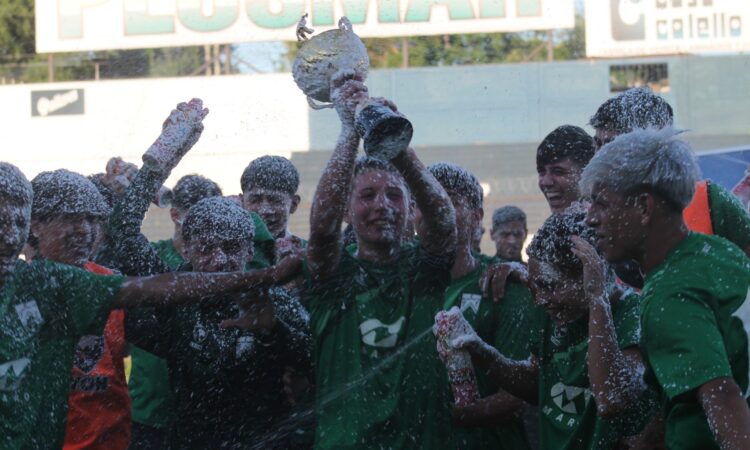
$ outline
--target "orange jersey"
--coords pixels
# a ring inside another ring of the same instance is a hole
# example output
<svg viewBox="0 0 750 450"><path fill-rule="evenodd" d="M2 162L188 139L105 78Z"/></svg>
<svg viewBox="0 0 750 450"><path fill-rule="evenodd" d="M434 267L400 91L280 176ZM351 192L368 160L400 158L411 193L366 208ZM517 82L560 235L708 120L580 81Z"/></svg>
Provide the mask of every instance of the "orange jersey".
<svg viewBox="0 0 750 450"><path fill-rule="evenodd" d="M72 372L71 385L68 404L69 408L64 446L64 450L97 449L124 450L129 446L131 419L131 401L128 393L123 360L126 350L124 315L123 310L114 310L110 314L102 336L91 335L82 337L78 343ZM84 269L97 274L112 274L111 270L90 262L84 265Z"/></svg>
<svg viewBox="0 0 750 450"><path fill-rule="evenodd" d="M683 211L683 217L688 228L692 231L710 235L714 234L709 201L708 183L707 179L697 182L695 193L693 198L689 205Z"/></svg>

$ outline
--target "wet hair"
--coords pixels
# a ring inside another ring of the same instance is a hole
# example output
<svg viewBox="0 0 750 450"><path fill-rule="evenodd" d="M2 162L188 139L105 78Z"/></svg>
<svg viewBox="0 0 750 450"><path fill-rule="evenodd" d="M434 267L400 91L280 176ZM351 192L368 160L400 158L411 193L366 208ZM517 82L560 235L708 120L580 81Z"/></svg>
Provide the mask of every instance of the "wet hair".
<svg viewBox="0 0 750 450"><path fill-rule="evenodd" d="M598 184L613 192L627 196L643 192L650 192L662 198L677 211L681 212L690 202L694 194L695 184L701 176L695 156L688 143L676 138L678 132L671 128L665 128L660 130L652 129L635 131L621 135L603 147L584 170L580 183L581 191L590 197L594 185Z"/></svg>
<svg viewBox="0 0 750 450"><path fill-rule="evenodd" d="M564 160L569 159L581 167L585 167L594 155L595 151L595 143L593 139L586 131L579 127L571 125L562 125L551 132L546 136L537 148L536 159L536 164L538 168Z"/></svg>
<svg viewBox="0 0 750 450"><path fill-rule="evenodd" d="M217 238L246 241L249 246L254 236L255 229L253 220L250 214L231 200L220 197L210 197L201 200L190 208L183 223L182 236L186 243L196 240L209 240Z"/></svg>
<svg viewBox="0 0 750 450"><path fill-rule="evenodd" d="M369 170L375 170L393 173L401 176L400 172L396 168L393 164L388 161L383 160L366 156L360 156L356 158L354 168L354 177L355 177Z"/></svg>
<svg viewBox="0 0 750 450"><path fill-rule="evenodd" d="M10 203L16 206L31 206L33 201L33 194L32 185L21 171L15 166L6 162L0 162L0 199L4 202Z"/></svg>
<svg viewBox="0 0 750 450"><path fill-rule="evenodd" d="M295 166L286 158L278 156L265 155L254 160L245 168L240 181L243 193L255 187L276 191L282 191L292 196L296 194L300 181L299 174Z"/></svg>
<svg viewBox="0 0 750 450"><path fill-rule="evenodd" d="M586 213L581 209L571 208L560 214L554 214L548 218L535 234L527 249L527 255L532 258L549 264L568 273L580 273L583 269L582 261L572 252L573 244L570 236L579 236L596 247L596 236L594 230L585 224Z"/></svg>
<svg viewBox="0 0 750 450"><path fill-rule="evenodd" d="M33 220L47 220L59 215L78 214L104 219L110 214L110 208L105 199L93 183L83 175L63 169L59 169L51 172L43 172L37 175L31 182L33 190L33 202L31 215Z"/></svg>
<svg viewBox="0 0 750 450"><path fill-rule="evenodd" d="M483 207L483 189L479 181L473 173L459 166L449 162L439 162L432 165L428 168L432 174L442 186L445 191L450 195L457 195L463 197L471 208L475 209L479 209Z"/></svg>
<svg viewBox="0 0 750 450"><path fill-rule="evenodd" d="M186 175L179 179L172 190L171 203L173 207L184 210L188 210L202 199L222 195L221 188L213 181L200 175L194 174Z"/></svg>
<svg viewBox="0 0 750 450"><path fill-rule="evenodd" d="M655 94L648 87L639 87L630 89L604 102L590 119L589 123L593 128L616 132L622 134L637 129L655 128L660 129L673 125L673 109L662 97Z"/></svg>
<svg viewBox="0 0 750 450"><path fill-rule="evenodd" d="M518 207L512 205L508 205L497 209L493 212L492 221L492 225L493 229L502 224L510 222L523 222L525 228L526 227L527 221L527 217L524 211Z"/></svg>

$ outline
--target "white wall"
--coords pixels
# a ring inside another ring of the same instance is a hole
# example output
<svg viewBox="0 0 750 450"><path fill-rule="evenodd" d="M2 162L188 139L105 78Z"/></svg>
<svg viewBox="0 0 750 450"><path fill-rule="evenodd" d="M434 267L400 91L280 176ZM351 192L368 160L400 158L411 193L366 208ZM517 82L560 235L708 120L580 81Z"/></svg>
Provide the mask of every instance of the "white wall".
<svg viewBox="0 0 750 450"><path fill-rule="evenodd" d="M201 139L174 172L168 183L172 184L184 174L198 172L217 181L228 194L240 192L239 179L243 169L253 158L265 154L276 154L288 157L293 151L306 151L309 146L308 105L289 74L256 75L62 83L4 86L0 87L0 123L3 123L0 159L18 165L30 179L41 171L65 168L85 174L102 172L110 156L120 156L139 165L141 156L159 134L162 122L177 103L195 97L200 97L211 111L204 122L205 130ZM68 115L31 117L31 91L84 88L85 110L84 115Z"/></svg>

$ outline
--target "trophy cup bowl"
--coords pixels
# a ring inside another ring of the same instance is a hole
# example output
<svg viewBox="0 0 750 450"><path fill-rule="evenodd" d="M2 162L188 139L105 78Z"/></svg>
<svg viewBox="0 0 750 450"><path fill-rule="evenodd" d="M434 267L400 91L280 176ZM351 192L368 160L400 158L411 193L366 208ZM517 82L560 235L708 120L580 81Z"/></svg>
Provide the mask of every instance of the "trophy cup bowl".
<svg viewBox="0 0 750 450"><path fill-rule="evenodd" d="M300 21L297 27L297 38L302 43L292 66L292 72L295 82L307 97L309 105L314 109L332 108L331 97L331 81L333 76L340 71L347 70L353 71L365 79L369 69L369 60L366 49L362 41L353 31L351 23L345 16L339 20L339 28L327 31L308 39L306 35L314 31L306 27L306 14ZM412 124L402 115L379 103L366 101L358 106L355 121L357 131L363 139L363 146L367 155L375 158L389 160L407 148L413 134Z"/></svg>

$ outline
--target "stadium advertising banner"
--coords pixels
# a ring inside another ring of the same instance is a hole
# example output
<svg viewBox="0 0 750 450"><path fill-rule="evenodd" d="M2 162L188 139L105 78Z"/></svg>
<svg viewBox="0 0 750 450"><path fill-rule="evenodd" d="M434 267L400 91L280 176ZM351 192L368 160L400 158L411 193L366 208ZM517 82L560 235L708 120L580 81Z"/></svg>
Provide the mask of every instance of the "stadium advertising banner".
<svg viewBox="0 0 750 450"><path fill-rule="evenodd" d="M746 0L586 0L586 49L588 57L614 57L692 53L745 51L750 50L750 1Z"/></svg>
<svg viewBox="0 0 750 450"><path fill-rule="evenodd" d="M37 53L234 43L256 41L295 40L295 25L303 14L309 13L308 26L320 31L334 27L339 17L345 15L351 20L357 34L363 37L377 37L519 31L574 27L574 0L36 0L36 45Z"/></svg>

